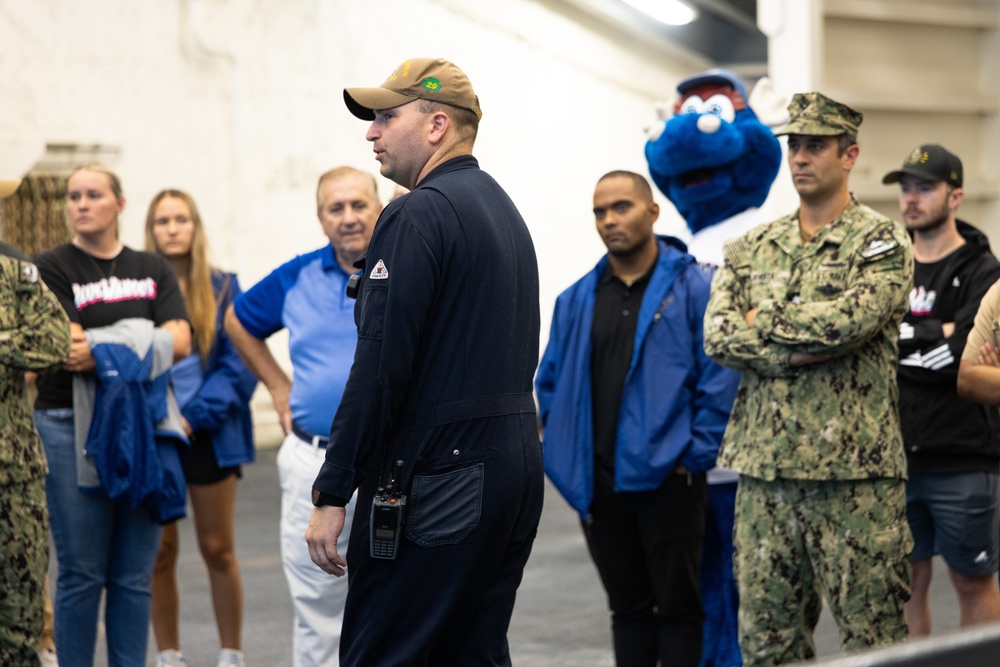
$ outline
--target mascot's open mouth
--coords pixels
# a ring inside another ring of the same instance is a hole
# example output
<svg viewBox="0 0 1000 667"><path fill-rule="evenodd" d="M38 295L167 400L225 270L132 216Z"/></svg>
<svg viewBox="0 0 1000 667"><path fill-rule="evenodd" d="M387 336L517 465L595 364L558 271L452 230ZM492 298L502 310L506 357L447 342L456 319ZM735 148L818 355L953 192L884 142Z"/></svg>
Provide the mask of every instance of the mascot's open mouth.
<svg viewBox="0 0 1000 667"><path fill-rule="evenodd" d="M689 171L681 174L680 178L682 187L686 188L704 184L710 182L716 171L714 168L703 168Z"/></svg>

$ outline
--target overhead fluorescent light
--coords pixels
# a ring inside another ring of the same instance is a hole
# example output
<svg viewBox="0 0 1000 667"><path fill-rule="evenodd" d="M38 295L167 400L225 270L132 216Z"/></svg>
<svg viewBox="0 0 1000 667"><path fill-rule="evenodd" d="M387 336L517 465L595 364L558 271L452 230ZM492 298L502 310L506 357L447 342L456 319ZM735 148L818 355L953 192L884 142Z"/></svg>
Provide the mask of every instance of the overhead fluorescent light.
<svg viewBox="0 0 1000 667"><path fill-rule="evenodd" d="M638 10L659 21L669 25L685 25L695 20L698 15L698 11L678 0L621 0L626 4Z"/></svg>

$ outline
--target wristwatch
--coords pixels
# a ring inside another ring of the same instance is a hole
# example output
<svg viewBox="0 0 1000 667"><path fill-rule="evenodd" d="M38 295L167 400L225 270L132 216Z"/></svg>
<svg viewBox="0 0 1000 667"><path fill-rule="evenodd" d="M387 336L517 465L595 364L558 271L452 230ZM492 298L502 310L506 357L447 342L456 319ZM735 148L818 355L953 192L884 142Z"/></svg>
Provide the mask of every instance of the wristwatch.
<svg viewBox="0 0 1000 667"><path fill-rule="evenodd" d="M312 502L315 507L334 506L338 506L342 507L346 505L339 497L329 494L324 493L314 488L312 490Z"/></svg>

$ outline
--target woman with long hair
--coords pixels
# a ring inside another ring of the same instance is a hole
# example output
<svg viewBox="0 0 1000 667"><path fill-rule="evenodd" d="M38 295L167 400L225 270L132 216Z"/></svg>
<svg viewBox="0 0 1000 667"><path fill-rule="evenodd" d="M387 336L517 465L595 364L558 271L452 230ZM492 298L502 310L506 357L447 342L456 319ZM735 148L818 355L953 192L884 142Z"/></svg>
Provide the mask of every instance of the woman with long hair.
<svg viewBox="0 0 1000 667"><path fill-rule="evenodd" d="M58 566L54 604L56 650L63 667L90 667L93 663L102 591L105 595L104 621L110 667L145 667L150 615L150 585L162 528L152 499L163 489L164 470L158 441L149 427L154 411L140 386L137 394L115 393L117 400L100 401L102 378L119 390L117 368L106 365L119 359L125 368L130 350L136 359L146 358L143 350L152 351L165 367L190 353L190 329L187 310L174 274L160 256L130 249L119 241L118 218L126 203L118 176L104 165L90 164L78 168L68 177L66 209L73 234L72 242L39 255L36 262L42 277L69 315L72 341L69 360L61 372L39 375L34 417L48 460L46 494ZM135 471L139 462L148 477L125 479L121 473ZM95 373L95 353L102 359L101 374ZM129 461L124 468L113 463Z"/></svg>
<svg viewBox="0 0 1000 667"><path fill-rule="evenodd" d="M235 275L210 267L202 218L192 197L183 191L170 189L159 192L150 202L146 220L146 249L164 257L176 276L188 307L193 331L192 355L174 365L171 376L192 449L181 461L191 501L199 549L209 572L212 600L220 641L219 666L244 665L241 643L243 605L241 579L234 548L235 502L240 465L253 461L254 455L249 400L257 381L238 356L221 323L227 307L241 291ZM179 601L176 571L179 544L176 522L164 527L153 579L153 626L159 652L157 664L174 667L187 664L180 650L179 625Z"/></svg>

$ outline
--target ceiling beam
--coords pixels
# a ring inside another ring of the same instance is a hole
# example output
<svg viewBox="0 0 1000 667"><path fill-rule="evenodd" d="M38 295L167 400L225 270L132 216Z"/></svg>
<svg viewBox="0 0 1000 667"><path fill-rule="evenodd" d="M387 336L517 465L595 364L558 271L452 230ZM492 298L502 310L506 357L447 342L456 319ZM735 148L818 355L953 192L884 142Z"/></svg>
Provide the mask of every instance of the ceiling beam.
<svg viewBox="0 0 1000 667"><path fill-rule="evenodd" d="M554 4L570 8L598 21L603 27L613 29L631 39L636 39L692 67L707 67L711 61L706 55L680 43L670 37L669 29L677 27L662 25L646 18L636 10L617 0L537 0L543 4Z"/></svg>
<svg viewBox="0 0 1000 667"><path fill-rule="evenodd" d="M759 31L756 21L756 17L750 15L736 8L732 5L722 0L684 0L685 2L705 11L713 14L747 31L754 33Z"/></svg>

